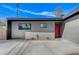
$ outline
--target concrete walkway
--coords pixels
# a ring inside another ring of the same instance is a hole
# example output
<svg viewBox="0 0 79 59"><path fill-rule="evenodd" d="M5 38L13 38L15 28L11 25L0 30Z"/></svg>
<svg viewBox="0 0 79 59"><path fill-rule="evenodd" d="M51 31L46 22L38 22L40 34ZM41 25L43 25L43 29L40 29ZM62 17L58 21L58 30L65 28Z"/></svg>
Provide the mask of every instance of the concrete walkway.
<svg viewBox="0 0 79 59"><path fill-rule="evenodd" d="M57 55L66 54L75 53L75 52L79 53L79 46L74 43L67 40L63 40L59 39L61 40L57 39L58 40L10 40L6 41L8 40L0 41L0 54L3 55Z"/></svg>

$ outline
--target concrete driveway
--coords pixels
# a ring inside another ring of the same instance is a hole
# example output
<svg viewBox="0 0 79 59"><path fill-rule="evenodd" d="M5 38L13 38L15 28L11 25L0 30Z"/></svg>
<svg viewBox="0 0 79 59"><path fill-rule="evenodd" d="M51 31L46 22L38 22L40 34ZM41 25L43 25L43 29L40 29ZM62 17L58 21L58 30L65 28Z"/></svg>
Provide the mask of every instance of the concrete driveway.
<svg viewBox="0 0 79 59"><path fill-rule="evenodd" d="M58 39L54 40L5 40L1 42L0 40L0 54L3 55L60 55L74 53L76 52L79 53L79 46L76 44L72 42L67 40Z"/></svg>

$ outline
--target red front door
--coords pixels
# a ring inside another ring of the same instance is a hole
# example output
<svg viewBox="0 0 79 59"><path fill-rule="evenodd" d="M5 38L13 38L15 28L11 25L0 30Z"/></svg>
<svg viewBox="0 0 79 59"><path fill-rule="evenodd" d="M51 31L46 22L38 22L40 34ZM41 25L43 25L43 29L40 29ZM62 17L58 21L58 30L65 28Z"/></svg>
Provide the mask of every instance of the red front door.
<svg viewBox="0 0 79 59"><path fill-rule="evenodd" d="M55 25L55 38L60 38L61 36L61 23L60 22L56 22Z"/></svg>

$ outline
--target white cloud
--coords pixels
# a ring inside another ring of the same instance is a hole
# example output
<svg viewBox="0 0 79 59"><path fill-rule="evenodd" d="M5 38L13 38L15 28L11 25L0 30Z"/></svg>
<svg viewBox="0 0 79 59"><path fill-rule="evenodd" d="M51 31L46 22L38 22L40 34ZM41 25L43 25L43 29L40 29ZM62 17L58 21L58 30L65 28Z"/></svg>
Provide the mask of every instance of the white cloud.
<svg viewBox="0 0 79 59"><path fill-rule="evenodd" d="M55 15L51 12L43 11L45 12L37 12L39 13L33 12L26 10L19 9L19 11L30 13L35 15L39 15L50 16L55 17Z"/></svg>
<svg viewBox="0 0 79 59"><path fill-rule="evenodd" d="M28 13L36 15L42 15L46 16L57 17L52 13L54 12L49 12L45 11L36 13L38 12L27 11L29 10L17 9L20 11L26 13ZM2 7L6 8L13 11L16 11L16 9L6 5L2 5Z"/></svg>
<svg viewBox="0 0 79 59"><path fill-rule="evenodd" d="M6 5L2 5L2 7L6 8L13 11L15 11L17 10L11 7Z"/></svg>
<svg viewBox="0 0 79 59"><path fill-rule="evenodd" d="M55 17L55 15L51 12L42 12L39 14L44 15L51 16Z"/></svg>

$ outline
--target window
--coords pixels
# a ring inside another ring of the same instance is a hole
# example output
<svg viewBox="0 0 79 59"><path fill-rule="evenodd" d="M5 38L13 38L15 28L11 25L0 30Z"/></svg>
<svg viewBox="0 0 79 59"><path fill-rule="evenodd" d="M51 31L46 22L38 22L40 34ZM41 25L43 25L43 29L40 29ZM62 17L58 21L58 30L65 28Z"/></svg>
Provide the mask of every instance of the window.
<svg viewBox="0 0 79 59"><path fill-rule="evenodd" d="M39 26L42 28L47 28L47 23L43 23Z"/></svg>
<svg viewBox="0 0 79 59"><path fill-rule="evenodd" d="M21 23L18 25L19 29L20 30L31 30L31 24L27 23Z"/></svg>

